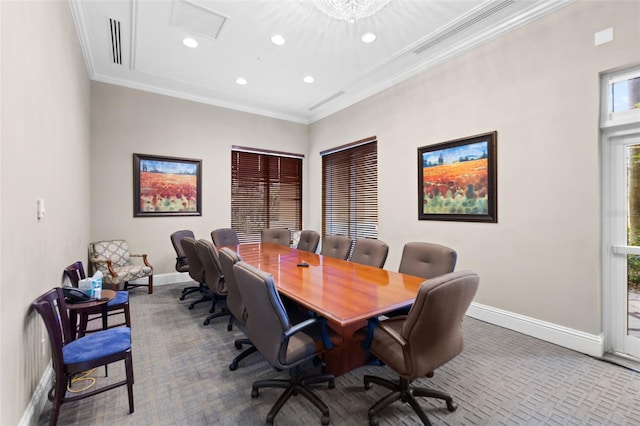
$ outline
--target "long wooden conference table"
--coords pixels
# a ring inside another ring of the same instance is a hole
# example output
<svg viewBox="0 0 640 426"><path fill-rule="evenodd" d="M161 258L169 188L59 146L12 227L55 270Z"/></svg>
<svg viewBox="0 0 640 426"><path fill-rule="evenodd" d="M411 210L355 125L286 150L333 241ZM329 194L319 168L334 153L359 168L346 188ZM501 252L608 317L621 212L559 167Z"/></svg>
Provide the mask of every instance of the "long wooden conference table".
<svg viewBox="0 0 640 426"><path fill-rule="evenodd" d="M327 319L328 325L338 337L334 341L334 348L325 353L326 371L337 376L365 364L365 354L359 341L355 339L354 333L367 325L367 320L393 310L411 305L415 298L419 285L425 280L422 278L333 258L270 243L251 243L228 247L238 252L244 261L259 269L272 275L280 293L288 297L304 307ZM308 263L307 267L297 266L301 263Z"/></svg>

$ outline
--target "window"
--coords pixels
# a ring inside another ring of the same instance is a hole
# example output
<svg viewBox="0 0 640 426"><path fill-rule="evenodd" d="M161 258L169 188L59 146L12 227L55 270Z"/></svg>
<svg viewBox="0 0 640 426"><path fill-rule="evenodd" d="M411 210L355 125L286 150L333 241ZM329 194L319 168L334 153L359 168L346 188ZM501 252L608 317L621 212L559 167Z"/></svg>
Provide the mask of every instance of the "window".
<svg viewBox="0 0 640 426"><path fill-rule="evenodd" d="M374 137L321 153L322 157L322 236L334 234L344 235L353 239L362 238L377 238L378 213L377 178L377 142Z"/></svg>
<svg viewBox="0 0 640 426"><path fill-rule="evenodd" d="M260 241L261 230L265 228L287 228L293 230L301 230L302 222L302 155L253 151L234 147L232 148L231 227L236 230L240 243Z"/></svg>
<svg viewBox="0 0 640 426"><path fill-rule="evenodd" d="M603 76L603 98L606 99L606 103L603 102L603 115L604 120L603 127L608 127L618 124L623 124L629 122L637 122L640 118L640 69L636 68L631 70L627 70L617 73L607 74Z"/></svg>

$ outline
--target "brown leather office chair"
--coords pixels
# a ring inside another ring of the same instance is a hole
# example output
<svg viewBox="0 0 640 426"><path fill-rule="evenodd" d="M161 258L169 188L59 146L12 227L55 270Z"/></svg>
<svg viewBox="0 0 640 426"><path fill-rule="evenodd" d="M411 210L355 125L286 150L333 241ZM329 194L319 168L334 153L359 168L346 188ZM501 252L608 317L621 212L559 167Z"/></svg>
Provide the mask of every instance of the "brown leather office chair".
<svg viewBox="0 0 640 426"><path fill-rule="evenodd" d="M364 375L364 389L370 389L372 382L393 390L369 409L370 424L376 424L374 419L385 407L398 400L408 403L426 426L431 424L415 397L431 397L444 400L449 411L453 411L457 408L450 395L440 391L419 387L409 386L412 380L423 377L432 377L435 370L461 353L463 349L462 320L477 291L479 280L478 275L470 271L448 273L421 283L415 302L407 316L396 317L383 320L375 327L369 350L400 376L397 383L380 377Z"/></svg>
<svg viewBox="0 0 640 426"><path fill-rule="evenodd" d="M353 252L349 260L357 263L379 268L383 268L389 251L389 246L384 242L380 240L369 238L360 238L355 241Z"/></svg>
<svg viewBox="0 0 640 426"><path fill-rule="evenodd" d="M427 242L410 242L405 244L403 251L398 272L430 279L454 271L457 259L457 255L456 251L446 246ZM410 308L403 308L384 314L388 316L406 315Z"/></svg>
<svg viewBox="0 0 640 426"><path fill-rule="evenodd" d="M148 294L153 294L153 268L147 258L147 254L136 254L130 253L128 241L119 239L117 240L111 240L92 242L89 245L89 255L91 264L94 271L100 270L103 274L103 284L111 285L116 290L120 290L120 284L124 283L124 291L131 287L139 287L143 286L148 287ZM130 281L145 277L149 280L147 284L133 284L128 281ZM142 258L142 263L130 260L135 257Z"/></svg>
<svg viewBox="0 0 640 426"><path fill-rule="evenodd" d="M107 316L124 315L124 322L120 322L109 325L109 328L123 326L131 327L131 320L129 304L129 293L126 291L116 291L115 297L107 302ZM68 279L72 286L77 288L79 281L86 278L84 267L82 261L77 261L65 268L63 272ZM102 320L102 307L97 306L94 310L85 310L81 313L78 336L82 337L87 332L92 331L87 329L87 325L89 321L98 320Z"/></svg>
<svg viewBox="0 0 640 426"><path fill-rule="evenodd" d="M456 264L457 256L456 251L448 247L437 244L425 242L410 242L404 245L399 270L399 272L428 279L448 273L453 272Z"/></svg>
<svg viewBox="0 0 640 426"><path fill-rule="evenodd" d="M321 251L320 255L346 260L349 256L351 250L352 240L348 237L340 235L326 235L323 240Z"/></svg>
<svg viewBox="0 0 640 426"><path fill-rule="evenodd" d="M193 309L195 305L204 302L210 301L209 291L206 284L205 277L205 270L196 248L197 244L197 239L190 237L184 237L181 241L181 245L188 260L189 266L188 275L199 284L197 291L201 294L201 298L191 303L188 308ZM182 294L179 300L184 300L185 296L191 292L189 291Z"/></svg>
<svg viewBox="0 0 640 426"><path fill-rule="evenodd" d="M296 247L298 250L302 250L310 252L315 253L319 244L320 238L320 234L313 230L303 230L300 234L298 243Z"/></svg>
<svg viewBox="0 0 640 426"><path fill-rule="evenodd" d="M289 247L291 243L291 234L289 229L283 228L269 228L261 230L261 243L273 243Z"/></svg>
<svg viewBox="0 0 640 426"><path fill-rule="evenodd" d="M249 338L269 363L277 369L290 370L290 380L262 380L253 383L251 397L258 397L260 388L267 387L286 388L268 414L266 424L272 424L275 417L285 403L291 396L302 395L322 411L322 425L330 424L329 409L307 385L329 381L329 388L334 388L334 376L324 375L301 378L299 365L317 356L324 348L317 348L310 327L322 325L323 320L319 318L312 318L295 325L291 323L277 291L272 276L257 269L244 262L238 262L233 266L234 276L247 310L246 332Z"/></svg>
<svg viewBox="0 0 640 426"><path fill-rule="evenodd" d="M233 273L233 266L242 259L236 252L227 247L223 247L219 252L219 258L227 290L227 306L231 313L227 330L231 331L233 322L239 326L242 331L246 334L246 322L248 314ZM238 349L242 349L243 345L251 345L237 356L233 360L229 367L231 371L237 370L238 362L257 351L255 347L248 338L242 338L234 340L234 346Z"/></svg>
<svg viewBox="0 0 640 426"><path fill-rule="evenodd" d="M127 327L120 327L103 330L72 340L73 335L62 288L57 287L40 296L32 303L32 307L39 313L43 320L49 336L51 348L52 367L55 374L52 387L48 393L48 399L53 402L53 413L50 419L50 425L57 425L61 404L87 398L120 386L127 386L129 413L134 413L133 388L133 365L131 351L131 329ZM117 382L113 381L105 386L67 396L67 385L71 377L77 374L98 367L107 365L121 360L124 361L126 379ZM90 418L84 418L82 422L91 423Z"/></svg>
<svg viewBox="0 0 640 426"><path fill-rule="evenodd" d="M209 311L210 315L204 320L203 324L208 325L212 319L222 316L231 315L230 311L226 307L227 290L218 255L217 249L211 241L203 239L197 240L196 250L205 271L205 282L208 289L208 296L212 303ZM219 312L215 312L216 306L221 301L224 305Z"/></svg>
<svg viewBox="0 0 640 426"><path fill-rule="evenodd" d="M235 230L230 228L220 228L212 231L211 235L213 243L218 247L231 246L235 246L239 245L239 240L237 234Z"/></svg>

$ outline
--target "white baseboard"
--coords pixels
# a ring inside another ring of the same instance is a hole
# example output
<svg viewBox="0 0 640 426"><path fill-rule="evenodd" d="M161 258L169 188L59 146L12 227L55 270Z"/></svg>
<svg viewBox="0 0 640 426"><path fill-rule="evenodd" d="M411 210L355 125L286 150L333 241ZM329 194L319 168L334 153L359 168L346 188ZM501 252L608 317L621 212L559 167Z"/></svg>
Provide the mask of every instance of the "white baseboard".
<svg viewBox="0 0 640 426"><path fill-rule="evenodd" d="M30 401L24 412L19 424L19 426L34 426L38 424L39 418L49 397L47 395L52 385L54 373L51 362L49 362L37 387L34 392Z"/></svg>
<svg viewBox="0 0 640 426"><path fill-rule="evenodd" d="M153 274L153 283L154 287L164 285L195 282L191 278L187 273L171 272L172 273L158 274ZM137 284L147 284L147 278L140 278L142 279L134 280L130 281L130 283Z"/></svg>
<svg viewBox="0 0 640 426"><path fill-rule="evenodd" d="M515 331L592 356L599 357L603 356L604 352L604 334L594 335L561 326L510 312L473 302L467 312L467 316L483 321Z"/></svg>

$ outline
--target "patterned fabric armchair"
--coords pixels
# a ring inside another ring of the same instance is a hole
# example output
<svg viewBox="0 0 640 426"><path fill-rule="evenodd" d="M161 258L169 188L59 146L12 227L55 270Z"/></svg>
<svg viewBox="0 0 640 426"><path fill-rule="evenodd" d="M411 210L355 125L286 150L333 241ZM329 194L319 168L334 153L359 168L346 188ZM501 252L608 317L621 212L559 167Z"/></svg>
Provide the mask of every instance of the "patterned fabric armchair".
<svg viewBox="0 0 640 426"><path fill-rule="evenodd" d="M124 283L124 289L131 287L147 286L149 295L153 293L153 268L147 259L147 254L130 254L127 241L123 240L108 240L104 241L93 242L89 244L89 251L90 261L94 271L100 270L103 274L103 284L112 285L116 291L120 289L120 283ZM148 284L130 284L129 281L138 279L148 277ZM141 257L144 265L131 262L131 257Z"/></svg>

